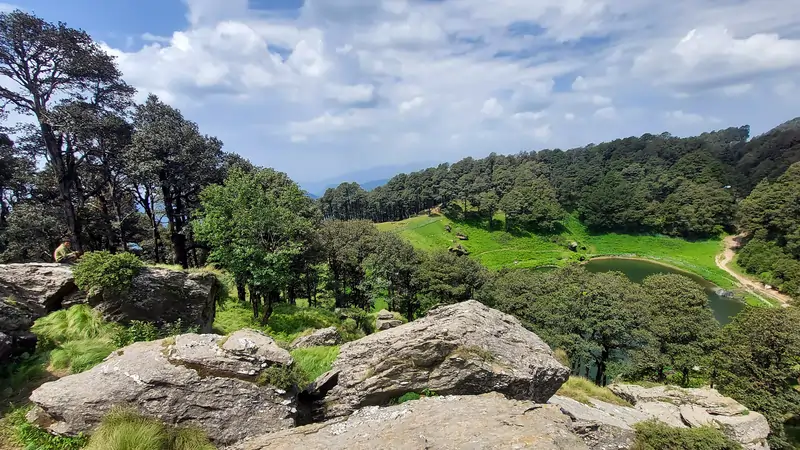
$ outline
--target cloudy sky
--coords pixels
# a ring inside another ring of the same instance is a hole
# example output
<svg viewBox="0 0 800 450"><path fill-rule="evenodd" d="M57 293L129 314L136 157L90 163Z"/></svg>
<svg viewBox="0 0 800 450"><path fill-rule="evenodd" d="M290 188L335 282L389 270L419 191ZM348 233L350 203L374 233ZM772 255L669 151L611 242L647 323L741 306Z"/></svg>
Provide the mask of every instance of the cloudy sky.
<svg viewBox="0 0 800 450"><path fill-rule="evenodd" d="M139 89L140 98L154 92L200 125L203 132L221 137L227 149L244 155L257 164L274 167L301 181L319 180L374 167L426 161L455 161L465 156L570 147L648 132L687 135L713 129L750 124L757 134L800 114L800 0L167 0L19 0L13 5L87 31L116 56L127 80Z"/></svg>

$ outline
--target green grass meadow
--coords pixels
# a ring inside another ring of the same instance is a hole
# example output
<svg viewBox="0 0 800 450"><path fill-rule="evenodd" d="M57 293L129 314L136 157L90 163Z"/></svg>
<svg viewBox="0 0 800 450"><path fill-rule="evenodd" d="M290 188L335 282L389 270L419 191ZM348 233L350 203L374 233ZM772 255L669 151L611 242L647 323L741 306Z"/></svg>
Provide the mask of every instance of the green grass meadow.
<svg viewBox="0 0 800 450"><path fill-rule="evenodd" d="M416 247L423 250L446 249L455 243L456 229L468 234L468 241L459 241L470 253L470 257L477 259L489 269L496 270L507 267L528 268L547 266L563 266L571 262L578 262L582 256L586 259L604 256L637 257L661 262L699 275L725 289L735 285L729 275L715 265L715 257L724 248L721 239L713 239L693 241L661 235L640 235L613 233L591 234L577 218L570 216L564 221L561 232L550 234L538 234L527 232L504 232L504 215L497 214L491 232L486 220L455 221L441 215L421 215L403 221L377 224L379 230L396 232L407 239ZM579 244L577 252L570 251L569 244L574 241ZM452 232L446 232L446 225L451 225Z"/></svg>

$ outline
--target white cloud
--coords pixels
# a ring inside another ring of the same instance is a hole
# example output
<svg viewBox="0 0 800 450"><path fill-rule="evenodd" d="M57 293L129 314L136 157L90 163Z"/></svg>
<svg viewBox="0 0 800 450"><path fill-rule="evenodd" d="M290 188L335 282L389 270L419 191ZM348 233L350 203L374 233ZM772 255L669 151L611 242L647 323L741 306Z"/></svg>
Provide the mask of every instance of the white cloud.
<svg viewBox="0 0 800 450"><path fill-rule="evenodd" d="M126 79L140 90L139 99L151 92L176 105L206 132L219 135L229 151L241 152L259 164L272 165L302 180L376 166L419 160L453 160L494 151L513 153L546 145L562 148L648 132L695 132L719 123L724 126L751 123L755 133L797 114L792 104L761 93L772 93L784 100L796 94L800 61L800 3L781 0L694 1L621 0L617 2L582 0L497 0L449 0L433 2L398 0L306 0L301 9L285 15L263 10L272 2L186 0L188 26L163 37L151 34L154 30L139 30L135 40L141 47L132 51L105 47L116 56Z"/></svg>
<svg viewBox="0 0 800 450"><path fill-rule="evenodd" d="M500 116L503 114L504 110L503 106L499 103L497 99L493 97L485 101L481 110L481 113L487 116L495 118Z"/></svg>

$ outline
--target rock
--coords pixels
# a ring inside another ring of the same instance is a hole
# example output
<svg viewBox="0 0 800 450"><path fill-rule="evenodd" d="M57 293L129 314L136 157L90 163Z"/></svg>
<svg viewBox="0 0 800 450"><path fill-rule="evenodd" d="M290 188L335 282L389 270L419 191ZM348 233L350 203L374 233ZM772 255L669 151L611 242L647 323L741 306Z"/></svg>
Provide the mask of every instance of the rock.
<svg viewBox="0 0 800 450"><path fill-rule="evenodd" d="M401 320L396 319L393 313L388 311L384 309L378 312L376 320L376 325L375 327L377 331L381 331L386 330L397 327L404 324Z"/></svg>
<svg viewBox="0 0 800 450"><path fill-rule="evenodd" d="M321 346L332 346L341 344L343 339L338 331L335 327L328 327L330 328L319 329L308 335L299 337L291 343L291 349Z"/></svg>
<svg viewBox="0 0 800 450"><path fill-rule="evenodd" d="M183 334L175 338L175 343L169 346L167 355L170 362L183 365L195 369L202 374L253 380L264 368L274 365L292 365L293 360L288 352L278 346L272 338L260 332L253 330L244 329L235 332L227 337L216 335Z"/></svg>
<svg viewBox="0 0 800 450"><path fill-rule="evenodd" d="M5 359L12 354L13 347L13 342L12 337L4 333L0 332L0 361Z"/></svg>
<svg viewBox="0 0 800 450"><path fill-rule="evenodd" d="M90 432L114 405L126 405L136 408L141 413L171 424L199 426L216 444L229 445L251 435L281 430L294 426L295 402L294 394L269 386L261 386L239 378L242 371L248 378L260 372L261 361L280 364L288 360L285 355L272 348L271 339L248 330L236 333L223 342L220 336L189 334L157 341L136 343L114 352L101 364L86 372L69 376L44 384L33 392L29 399L39 407L30 417L35 423L56 434L71 435ZM266 350L259 346L266 342Z"/></svg>
<svg viewBox="0 0 800 450"><path fill-rule="evenodd" d="M637 409L647 414L651 417L656 418L660 421L677 428L685 428L686 426L682 420L680 411L678 406L671 403L650 401L652 402L641 402L636 405Z"/></svg>
<svg viewBox="0 0 800 450"><path fill-rule="evenodd" d="M338 382L325 399L327 417L346 415L363 406L386 404L391 399L411 391L432 390L442 395L466 395L499 392L510 398L546 402L569 376L569 370L556 361L550 348L537 336L524 328L516 318L489 308L475 300L432 309L426 317L343 345L332 369L339 372Z"/></svg>
<svg viewBox="0 0 800 450"><path fill-rule="evenodd" d="M106 320L125 323L135 320L165 323L173 323L180 320L183 326L197 326L200 332L206 333L211 331L215 313L216 296L218 288L216 278L213 274L200 272L190 273L162 268L145 267L133 280L130 290L121 294L107 292L102 290L89 299L89 304L102 313Z"/></svg>
<svg viewBox="0 0 800 450"><path fill-rule="evenodd" d="M632 426L641 421L647 420L649 416L633 408L629 407L614 405L596 400L592 400L593 405L586 405L570 398L556 395L551 398L548 403L559 406L562 412L571 418L573 431L582 438L589 448L595 450L613 450L631 447L635 440L635 432Z"/></svg>
<svg viewBox="0 0 800 450"><path fill-rule="evenodd" d="M435 449L439 450L460 449L505 449L534 448L544 450L579 450L587 448L578 436L571 433L569 421L555 406L539 405L525 401L510 400L497 393L475 396L458 396L430 397L385 408L374 406L362 409L345 419L341 418L324 423L311 425L252 438L229 448L233 450L329 449L370 450L377 448L387 448L400 450Z"/></svg>
<svg viewBox="0 0 800 450"><path fill-rule="evenodd" d="M0 332L5 335L6 345L5 356L0 355L0 362L5 357L21 353L35 347L36 339L29 331L35 320L78 300L82 300L84 296L75 285L71 269L67 265L57 264L32 263L28 264L12 264L0 265ZM0 348L5 347L0 343Z"/></svg>
<svg viewBox="0 0 800 450"><path fill-rule="evenodd" d="M608 387L616 394L634 404L636 408L672 426L685 426L694 427L708 425L718 428L728 437L738 442L748 449L768 449L767 438L770 431L766 418L759 413L751 411L733 399L722 395L714 389L706 388L685 389L672 386L660 386L649 388L635 385L613 384Z"/></svg>

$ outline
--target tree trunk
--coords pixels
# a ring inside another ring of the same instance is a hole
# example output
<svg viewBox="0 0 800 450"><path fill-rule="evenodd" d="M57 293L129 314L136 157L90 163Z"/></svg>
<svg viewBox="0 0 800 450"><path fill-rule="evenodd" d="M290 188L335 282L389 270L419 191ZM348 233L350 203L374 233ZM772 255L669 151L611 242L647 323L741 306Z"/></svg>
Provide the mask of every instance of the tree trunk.
<svg viewBox="0 0 800 450"><path fill-rule="evenodd" d="M682 368L682 385L687 388L689 381L689 370L691 370L687 367Z"/></svg>
<svg viewBox="0 0 800 450"><path fill-rule="evenodd" d="M597 372L595 378L595 384L600 385L605 374L606 366L609 356L609 351L604 347L602 351L599 359L597 359Z"/></svg>
<svg viewBox="0 0 800 450"><path fill-rule="evenodd" d="M259 312L260 298L261 296L258 290L254 289L252 285L249 286L250 296L250 300L252 308L254 320L257 320L259 316Z"/></svg>
<svg viewBox="0 0 800 450"><path fill-rule="evenodd" d="M181 201L177 194L174 199L172 191L166 180L166 175L162 173L160 176L162 183L163 200L168 221L168 227L170 235L170 240L173 246L174 258L174 263L181 265L182 268L188 269L188 261L186 249L186 238L182 233L182 223L179 214L177 214L175 205L173 204L173 200Z"/></svg>
<svg viewBox="0 0 800 450"><path fill-rule="evenodd" d="M246 290L246 285L245 281L238 277L237 277L235 282L237 291L237 297L240 303L244 303L247 301Z"/></svg>
<svg viewBox="0 0 800 450"><path fill-rule="evenodd" d="M79 253L83 251L83 247L81 237L81 225L72 199L73 177L65 164L62 152L62 143L60 139L57 139L50 124L43 122L40 118L40 127L45 143L48 154L48 161L51 168L58 181L59 197L74 251Z"/></svg>

